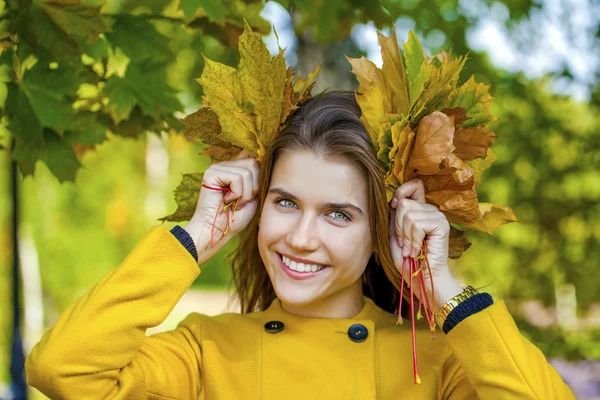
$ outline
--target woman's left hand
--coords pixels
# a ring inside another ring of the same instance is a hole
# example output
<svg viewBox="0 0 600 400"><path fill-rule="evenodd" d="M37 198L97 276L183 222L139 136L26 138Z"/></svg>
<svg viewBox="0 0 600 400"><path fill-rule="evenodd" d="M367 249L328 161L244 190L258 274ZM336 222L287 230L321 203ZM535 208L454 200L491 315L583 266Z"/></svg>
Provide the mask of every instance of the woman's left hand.
<svg viewBox="0 0 600 400"><path fill-rule="evenodd" d="M420 254L424 241L427 245L427 257L431 271L435 293L434 303L437 309L453 296L460 293L463 289L450 272L448 260L448 253L450 226L446 216L434 206L426 203L425 198L425 189L421 179L415 178L401 185L394 194L391 204L392 210L390 218L390 242L391 254L395 265L401 273L403 263L408 270L408 262L404 262L405 257L415 258ZM427 290L431 292L431 286L429 274L425 273ZM405 277L410 276L406 272Z"/></svg>

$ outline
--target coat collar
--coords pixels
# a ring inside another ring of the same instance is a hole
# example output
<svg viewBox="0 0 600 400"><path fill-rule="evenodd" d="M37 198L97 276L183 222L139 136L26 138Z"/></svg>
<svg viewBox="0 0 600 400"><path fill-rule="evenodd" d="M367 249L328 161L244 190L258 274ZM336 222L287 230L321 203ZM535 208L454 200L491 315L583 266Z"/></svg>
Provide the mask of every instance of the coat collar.
<svg viewBox="0 0 600 400"><path fill-rule="evenodd" d="M394 325L396 321L395 315L387 312L377 306L369 297L363 296L364 304L360 312L353 317L347 319L329 318L315 318L299 316L288 312L282 308L280 299L276 298L269 307L263 314L266 320L274 320L297 324L304 324L312 322L328 323L334 325L346 326L350 323L355 323L359 321L372 321L377 328Z"/></svg>

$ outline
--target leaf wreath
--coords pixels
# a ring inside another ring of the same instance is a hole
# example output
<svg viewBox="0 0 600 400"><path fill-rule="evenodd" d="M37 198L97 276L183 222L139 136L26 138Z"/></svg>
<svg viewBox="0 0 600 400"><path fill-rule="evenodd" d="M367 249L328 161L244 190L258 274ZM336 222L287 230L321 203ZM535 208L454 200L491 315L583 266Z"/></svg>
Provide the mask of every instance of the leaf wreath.
<svg viewBox="0 0 600 400"><path fill-rule="evenodd" d="M427 202L439 208L453 225L490 234L498 227L517 220L512 210L508 207L478 202L476 188L480 184L483 171L497 159L491 148L497 136L488 127L497 119L490 114L492 97L489 93L489 87L475 82L473 77L459 87L458 79L467 56L453 58L451 52L442 52L434 57L427 57L416 34L410 30L403 57L395 33L388 37L377 33L383 61L381 69L365 58L348 58L359 84L356 94L356 99L362 111L362 120L371 138L376 153L386 170L385 180L388 202L392 197L395 189L408 180L419 178L424 181ZM449 256L457 259L470 245L465 232L451 226Z"/></svg>
<svg viewBox="0 0 600 400"><path fill-rule="evenodd" d="M209 146L201 154L210 156L213 162L233 159L240 151L244 149L256 154L258 160L262 159L266 149L286 125L287 118L304 102L310 98L316 77L320 70L320 65L304 79L290 68L286 68L286 64L281 47L277 56L271 56L259 33L252 32L249 25L245 23L245 29L239 40L240 61L237 69L205 58L205 65L202 75L197 81L202 85L204 92L203 107L183 119L184 125L183 133L188 137L205 143ZM182 181L175 191L178 207L175 213L161 219L165 221L187 221L193 216L200 189L201 174L184 174Z"/></svg>

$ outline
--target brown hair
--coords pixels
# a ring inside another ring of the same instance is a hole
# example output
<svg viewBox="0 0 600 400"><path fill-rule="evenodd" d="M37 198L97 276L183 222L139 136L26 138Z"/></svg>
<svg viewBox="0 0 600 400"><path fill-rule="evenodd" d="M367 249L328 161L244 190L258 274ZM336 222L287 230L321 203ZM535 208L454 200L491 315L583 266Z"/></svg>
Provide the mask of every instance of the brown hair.
<svg viewBox="0 0 600 400"><path fill-rule="evenodd" d="M355 100L353 93L339 92L331 92L309 99L288 120L288 124L267 149L260 166L258 201L258 209L250 223L240 234L238 246L232 255L233 280L240 303L242 314L266 309L276 297L274 289L262 260L257 246L260 214L267 194L273 168L280 154L287 151L310 150L326 158L341 158L355 165L363 174L367 182L371 237L375 249L368 262L363 278L363 293L374 301L380 307L389 312L397 312L399 297L398 287L401 277L392 260L390 251L388 221L389 216L384 183L384 172L373 150L371 141L360 118L361 111Z"/></svg>

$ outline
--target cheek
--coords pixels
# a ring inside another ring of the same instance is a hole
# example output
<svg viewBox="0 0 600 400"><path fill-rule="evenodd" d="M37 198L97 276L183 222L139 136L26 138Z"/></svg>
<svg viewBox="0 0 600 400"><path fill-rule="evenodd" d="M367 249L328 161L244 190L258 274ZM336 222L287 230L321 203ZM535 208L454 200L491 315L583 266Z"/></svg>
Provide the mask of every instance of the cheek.
<svg viewBox="0 0 600 400"><path fill-rule="evenodd" d="M372 250L370 234L368 230L361 229L356 231L350 231L344 232L343 230L339 231L335 234L328 235L326 241L328 249L334 262L338 265L346 265L354 273L358 272L362 273L371 255Z"/></svg>
<svg viewBox="0 0 600 400"><path fill-rule="evenodd" d="M268 246L282 239L282 237L286 232L290 224L285 214L281 214L270 205L265 205L261 214L258 238L259 246L260 247Z"/></svg>

